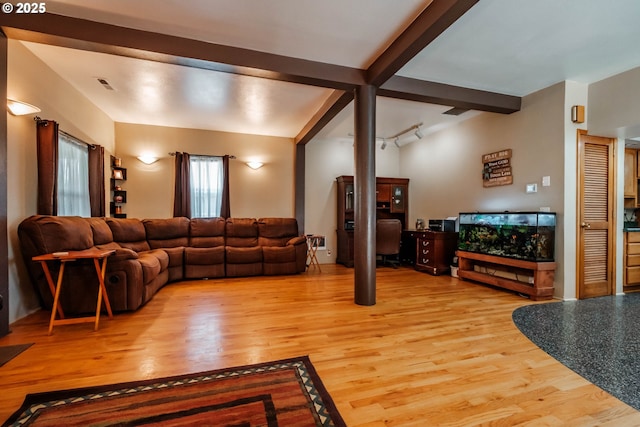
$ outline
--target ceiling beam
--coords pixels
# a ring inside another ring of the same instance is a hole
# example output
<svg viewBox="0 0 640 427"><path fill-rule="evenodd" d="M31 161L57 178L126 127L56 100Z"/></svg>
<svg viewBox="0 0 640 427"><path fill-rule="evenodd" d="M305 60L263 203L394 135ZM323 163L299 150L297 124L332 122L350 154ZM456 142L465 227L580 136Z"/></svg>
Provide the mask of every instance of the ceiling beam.
<svg viewBox="0 0 640 427"><path fill-rule="evenodd" d="M393 76L379 88L378 95L393 98L454 107L466 109L508 114L521 110L521 101L520 97L444 84L397 76Z"/></svg>
<svg viewBox="0 0 640 427"><path fill-rule="evenodd" d="M0 14L0 27L9 38L77 49L112 54L141 59L206 69L210 70L343 90L350 90L365 83L364 70L217 44L208 42L118 26L50 13L38 14L14 14Z"/></svg>
<svg viewBox="0 0 640 427"><path fill-rule="evenodd" d="M366 71L368 83L377 87L383 84L441 34L451 25L480 0L433 0L423 11L391 44L373 63Z"/></svg>
<svg viewBox="0 0 640 427"><path fill-rule="evenodd" d="M416 55L450 26L454 22L476 4L478 0L433 0L409 26L390 45L373 63L366 71L367 82L375 86L381 86ZM307 143L320 129L314 133L307 135L304 131L317 129L315 125L319 123L327 123L340 111L335 111L338 106L329 109L326 103L305 126L296 139L300 143ZM408 99L409 94L400 88L396 90L387 90L384 96ZM419 91L412 100L422 102L429 102L423 91L429 87L429 82L424 82L428 85L418 87ZM465 94L464 88L458 88L450 106L457 106L452 102L461 102L460 96ZM437 95L431 97L447 105L446 95L439 91ZM328 117L321 117L323 109ZM448 88L456 88L454 85ZM383 95L379 91L377 95Z"/></svg>
<svg viewBox="0 0 640 427"><path fill-rule="evenodd" d="M394 76L396 72L474 5L479 0L434 0L366 70L352 68L217 44L49 13L28 15L12 14L0 14L0 26L9 38L77 49L91 51L235 74L329 88L335 90L295 138L296 144L306 144L347 105L353 100L353 88L369 83L380 86L379 95L394 98L509 114L520 109L520 98L494 93Z"/></svg>
<svg viewBox="0 0 640 427"><path fill-rule="evenodd" d="M296 144L307 144L315 136L341 111L354 99L354 91L333 91L333 92L299 133L295 139Z"/></svg>

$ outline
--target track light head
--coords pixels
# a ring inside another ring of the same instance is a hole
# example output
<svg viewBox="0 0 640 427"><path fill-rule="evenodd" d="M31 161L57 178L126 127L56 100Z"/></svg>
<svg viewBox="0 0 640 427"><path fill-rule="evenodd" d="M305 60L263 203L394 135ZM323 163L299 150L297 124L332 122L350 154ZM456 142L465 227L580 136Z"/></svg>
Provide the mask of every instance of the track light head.
<svg viewBox="0 0 640 427"><path fill-rule="evenodd" d="M419 127L418 127L415 132L415 134L418 139L422 139L424 136L424 135Z"/></svg>
<svg viewBox="0 0 640 427"><path fill-rule="evenodd" d="M384 138L381 146L381 150L384 150L386 148L387 144L386 138L385 140Z"/></svg>
<svg viewBox="0 0 640 427"><path fill-rule="evenodd" d="M399 142L399 138L397 136L394 140L394 144L395 144L397 148L400 148Z"/></svg>

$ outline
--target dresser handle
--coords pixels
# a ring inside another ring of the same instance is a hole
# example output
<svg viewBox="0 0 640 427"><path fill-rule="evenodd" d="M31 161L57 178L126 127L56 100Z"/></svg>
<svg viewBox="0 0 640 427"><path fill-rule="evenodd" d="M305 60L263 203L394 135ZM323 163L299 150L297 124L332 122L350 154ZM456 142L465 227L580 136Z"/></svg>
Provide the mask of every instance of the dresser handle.
<svg viewBox="0 0 640 427"><path fill-rule="evenodd" d="M429 263L429 259L424 259L423 257L422 262L423 264L427 264Z"/></svg>
<svg viewBox="0 0 640 427"><path fill-rule="evenodd" d="M423 255L426 255L431 251L423 249L422 252Z"/></svg>
<svg viewBox="0 0 640 427"><path fill-rule="evenodd" d="M424 241L423 239L422 244L423 246L427 246L431 243L428 241Z"/></svg>

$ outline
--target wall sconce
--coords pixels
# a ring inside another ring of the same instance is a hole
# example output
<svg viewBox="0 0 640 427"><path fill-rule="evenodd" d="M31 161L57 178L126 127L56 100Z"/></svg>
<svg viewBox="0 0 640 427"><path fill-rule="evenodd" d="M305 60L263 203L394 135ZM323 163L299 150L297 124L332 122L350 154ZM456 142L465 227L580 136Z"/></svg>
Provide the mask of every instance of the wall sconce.
<svg viewBox="0 0 640 427"><path fill-rule="evenodd" d="M137 156L137 159L142 162L148 165L152 164L159 160L157 157L155 157L148 155L144 155L140 156Z"/></svg>
<svg viewBox="0 0 640 427"><path fill-rule="evenodd" d="M262 162L253 161L245 163L247 166L254 170L256 170L260 168L264 165Z"/></svg>
<svg viewBox="0 0 640 427"><path fill-rule="evenodd" d="M571 109L571 119L573 123L583 123L584 121L584 117L585 107L581 105L573 105Z"/></svg>
<svg viewBox="0 0 640 427"><path fill-rule="evenodd" d="M7 107L10 113L15 116L19 116L24 115L33 114L37 113L41 111L41 109L33 105L23 102L7 98Z"/></svg>

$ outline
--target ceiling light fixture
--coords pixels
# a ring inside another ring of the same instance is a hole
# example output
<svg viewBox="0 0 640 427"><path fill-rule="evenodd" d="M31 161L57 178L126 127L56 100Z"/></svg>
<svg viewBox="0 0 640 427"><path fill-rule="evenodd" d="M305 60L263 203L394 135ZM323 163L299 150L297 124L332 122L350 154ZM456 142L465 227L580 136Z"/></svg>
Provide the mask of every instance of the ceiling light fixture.
<svg viewBox="0 0 640 427"><path fill-rule="evenodd" d="M33 105L24 102L11 99L7 99L7 107L10 113L15 116L19 116L24 115L33 114L37 113L41 111L41 109Z"/></svg>
<svg viewBox="0 0 640 427"><path fill-rule="evenodd" d="M424 134L420 128L423 124L422 122L416 124L393 135L386 137L382 137L376 136L375 139L381 139L382 141L381 149L384 150L387 146L387 140L393 140L393 141L397 148L400 148L399 137L412 131L414 131L414 135L419 139L422 139L424 136ZM348 135L355 138L355 134L349 133Z"/></svg>
<svg viewBox="0 0 640 427"><path fill-rule="evenodd" d="M144 163L148 165L152 164L159 160L158 158L153 156L147 155L141 155L143 156L138 156L137 159Z"/></svg>
<svg viewBox="0 0 640 427"><path fill-rule="evenodd" d="M264 165L262 162L252 161L246 163L248 167L249 167L254 170L256 170L260 168Z"/></svg>

